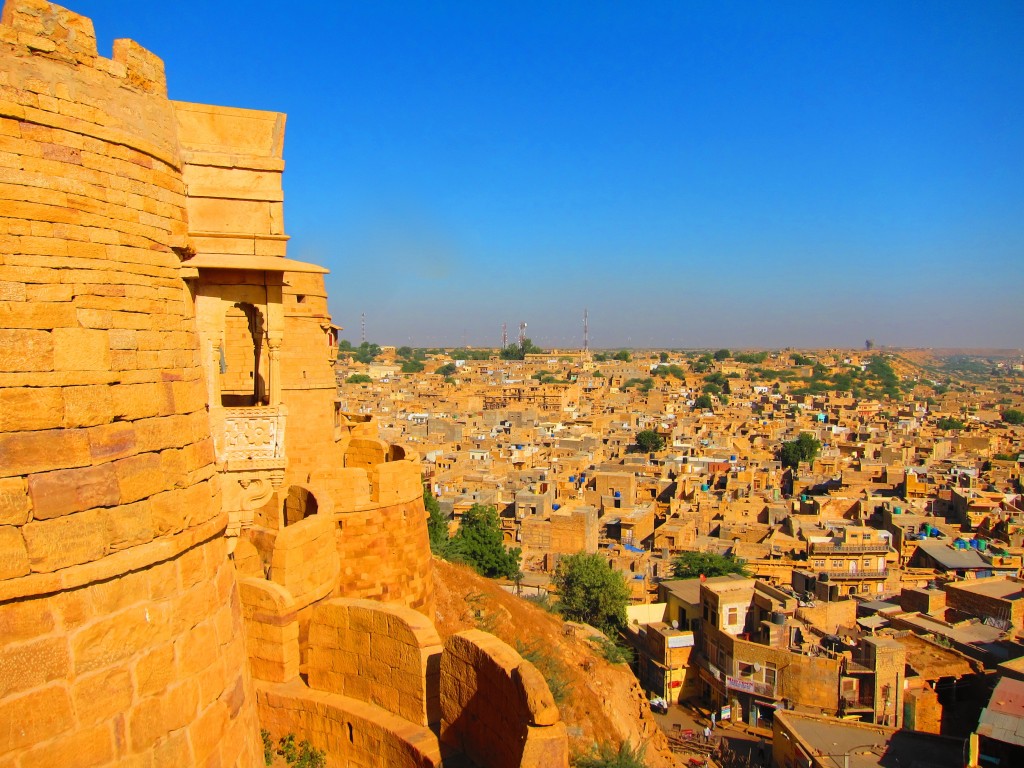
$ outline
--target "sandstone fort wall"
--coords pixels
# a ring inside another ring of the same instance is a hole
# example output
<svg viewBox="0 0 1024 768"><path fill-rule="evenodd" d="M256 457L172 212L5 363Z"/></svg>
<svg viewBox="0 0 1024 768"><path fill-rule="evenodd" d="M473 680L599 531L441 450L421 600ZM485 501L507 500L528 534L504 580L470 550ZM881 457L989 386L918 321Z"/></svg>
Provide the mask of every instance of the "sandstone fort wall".
<svg viewBox="0 0 1024 768"><path fill-rule="evenodd" d="M191 297L179 276L178 247L184 245L187 226L174 119L159 59L129 40L116 41L112 59L98 57L91 21L38 0L8 0L0 28L0 483L0 764L39 765L257 765L254 695L246 663L238 590L221 533L224 525Z"/></svg>

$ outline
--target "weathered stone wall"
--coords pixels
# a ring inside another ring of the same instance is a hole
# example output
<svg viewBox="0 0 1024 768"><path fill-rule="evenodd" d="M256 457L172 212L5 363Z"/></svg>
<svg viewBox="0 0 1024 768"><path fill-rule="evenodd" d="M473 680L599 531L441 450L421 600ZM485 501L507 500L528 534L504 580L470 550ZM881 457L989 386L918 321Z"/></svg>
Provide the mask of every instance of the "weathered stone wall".
<svg viewBox="0 0 1024 768"><path fill-rule="evenodd" d="M326 751L327 768L442 768L441 746L435 734L429 728L416 726L408 721L372 705L338 694L310 689L298 678L286 684L256 683L260 723L275 739L289 733L301 734L317 748Z"/></svg>
<svg viewBox="0 0 1024 768"><path fill-rule="evenodd" d="M160 60L129 40L116 41L113 60L98 57L91 21L39 0L7 0L0 27L0 638L0 764L37 765L257 765L255 707L245 659L238 593L221 534L224 528L190 295L180 277L177 249L185 244L184 194L173 119Z"/></svg>
<svg viewBox="0 0 1024 768"><path fill-rule="evenodd" d="M412 609L385 605L372 601L336 599L317 606L309 632L308 681L311 688L340 694L376 705L419 726L436 725L440 720L439 697L439 674L442 645L436 630L427 618Z"/></svg>
<svg viewBox="0 0 1024 768"><path fill-rule="evenodd" d="M565 728L546 683L538 670L509 646L494 636L478 630L468 630L452 636L446 641L441 661L441 680L442 742L462 752L475 763L493 768L517 768L521 766L568 767L568 746Z"/></svg>
<svg viewBox="0 0 1024 768"><path fill-rule="evenodd" d="M396 602L418 610L428 616L433 616L433 591L431 575L431 557L425 522L426 518L421 492L413 500L386 506L375 506L365 510L338 513L338 548L341 558L341 571L337 596L378 599L386 602Z"/></svg>

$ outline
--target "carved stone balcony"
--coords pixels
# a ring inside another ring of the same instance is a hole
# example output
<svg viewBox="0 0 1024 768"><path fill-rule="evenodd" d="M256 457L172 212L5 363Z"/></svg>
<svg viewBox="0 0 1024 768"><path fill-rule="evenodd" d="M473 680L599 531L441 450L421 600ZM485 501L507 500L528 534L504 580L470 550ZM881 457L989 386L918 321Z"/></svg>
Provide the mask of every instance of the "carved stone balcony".
<svg viewBox="0 0 1024 768"><path fill-rule="evenodd" d="M888 575L888 569L862 569L860 570L833 570L819 571L819 574L824 573L832 580L841 580L880 579L885 579Z"/></svg>
<svg viewBox="0 0 1024 768"><path fill-rule="evenodd" d="M234 540L243 526L252 523L254 511L262 506L283 483L286 465L285 444L286 408L282 406L231 407L220 409L212 414L214 440L217 460L223 469L222 500L223 508L228 514L229 551L233 548Z"/></svg>
<svg viewBox="0 0 1024 768"><path fill-rule="evenodd" d="M838 544L812 543L810 549L812 555L817 554L863 554L870 553L885 554L890 551L890 547L888 543L865 544Z"/></svg>
<svg viewBox="0 0 1024 768"><path fill-rule="evenodd" d="M248 407L224 408L223 431L218 446L218 460L224 463L228 471L285 469L285 443L286 409L282 406L256 406Z"/></svg>

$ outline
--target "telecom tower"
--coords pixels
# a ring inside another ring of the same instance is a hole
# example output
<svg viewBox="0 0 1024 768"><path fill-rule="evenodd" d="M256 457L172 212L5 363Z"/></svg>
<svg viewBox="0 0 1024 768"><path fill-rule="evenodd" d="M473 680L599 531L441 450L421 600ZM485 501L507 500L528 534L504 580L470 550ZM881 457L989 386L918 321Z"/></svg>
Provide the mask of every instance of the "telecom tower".
<svg viewBox="0 0 1024 768"><path fill-rule="evenodd" d="M508 346L507 323L503 323L502 328L501 344L502 350Z"/></svg>
<svg viewBox="0 0 1024 768"><path fill-rule="evenodd" d="M583 316L584 344L583 349L584 353L589 352L589 335L588 314L588 310L585 308Z"/></svg>
<svg viewBox="0 0 1024 768"><path fill-rule="evenodd" d="M519 334L518 341L521 349L525 348L526 336L527 323L524 321L520 322L519 329Z"/></svg>
<svg viewBox="0 0 1024 768"><path fill-rule="evenodd" d="M361 343L366 343L366 334L365 311L361 315Z"/></svg>

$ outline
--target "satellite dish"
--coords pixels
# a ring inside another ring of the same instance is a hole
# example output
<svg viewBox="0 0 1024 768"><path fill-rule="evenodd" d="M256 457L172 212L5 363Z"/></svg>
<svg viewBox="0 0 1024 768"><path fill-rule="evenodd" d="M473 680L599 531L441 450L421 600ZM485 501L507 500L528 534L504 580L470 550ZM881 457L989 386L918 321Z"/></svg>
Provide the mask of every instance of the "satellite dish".
<svg viewBox="0 0 1024 768"><path fill-rule="evenodd" d="M755 662L753 665L753 669L755 673L759 672L761 671L761 667L760 663Z"/></svg>
<svg viewBox="0 0 1024 768"><path fill-rule="evenodd" d="M672 620L671 625L673 629L677 629L679 628L679 624L678 620Z"/></svg>

